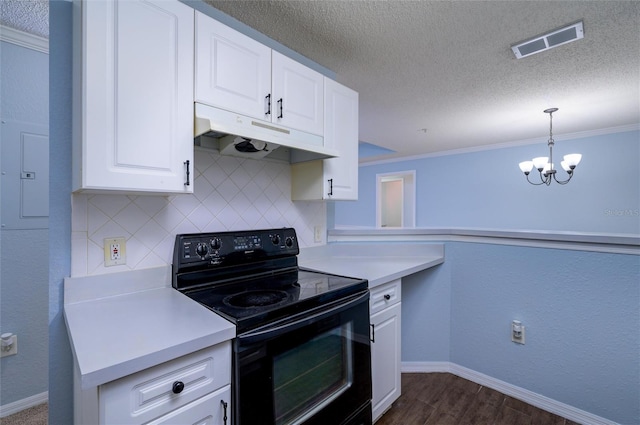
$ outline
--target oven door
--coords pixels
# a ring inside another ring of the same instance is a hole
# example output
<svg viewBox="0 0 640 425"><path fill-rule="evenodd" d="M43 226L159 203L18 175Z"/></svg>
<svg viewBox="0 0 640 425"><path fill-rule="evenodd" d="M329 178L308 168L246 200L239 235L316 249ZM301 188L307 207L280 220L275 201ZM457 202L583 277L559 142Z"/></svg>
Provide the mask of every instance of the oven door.
<svg viewBox="0 0 640 425"><path fill-rule="evenodd" d="M287 322L239 335L234 342L234 416L236 425L344 424L371 425L371 374L369 328L369 290L300 317L292 318Z"/></svg>

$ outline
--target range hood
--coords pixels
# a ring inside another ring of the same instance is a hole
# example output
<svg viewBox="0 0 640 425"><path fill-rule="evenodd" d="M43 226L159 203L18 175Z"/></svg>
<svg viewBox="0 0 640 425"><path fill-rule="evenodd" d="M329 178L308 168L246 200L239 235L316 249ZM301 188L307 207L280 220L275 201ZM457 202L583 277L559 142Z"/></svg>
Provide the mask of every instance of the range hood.
<svg viewBox="0 0 640 425"><path fill-rule="evenodd" d="M195 123L194 134L196 145L207 148L218 149L220 153L248 158L268 158L282 160L294 163L324 159L338 156L338 152L332 149L328 149L323 146L323 137L249 117L200 103L195 103Z"/></svg>

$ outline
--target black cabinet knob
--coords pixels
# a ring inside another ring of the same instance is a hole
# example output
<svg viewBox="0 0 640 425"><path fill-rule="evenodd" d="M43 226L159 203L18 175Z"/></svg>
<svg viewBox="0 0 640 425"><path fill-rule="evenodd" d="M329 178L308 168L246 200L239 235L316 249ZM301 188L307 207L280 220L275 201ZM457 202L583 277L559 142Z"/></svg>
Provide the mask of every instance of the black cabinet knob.
<svg viewBox="0 0 640 425"><path fill-rule="evenodd" d="M389 294L385 294L384 297L385 300L390 300L391 296Z"/></svg>
<svg viewBox="0 0 640 425"><path fill-rule="evenodd" d="M184 388L184 383L180 381L177 381L173 383L172 389L173 393L177 394L182 392Z"/></svg>

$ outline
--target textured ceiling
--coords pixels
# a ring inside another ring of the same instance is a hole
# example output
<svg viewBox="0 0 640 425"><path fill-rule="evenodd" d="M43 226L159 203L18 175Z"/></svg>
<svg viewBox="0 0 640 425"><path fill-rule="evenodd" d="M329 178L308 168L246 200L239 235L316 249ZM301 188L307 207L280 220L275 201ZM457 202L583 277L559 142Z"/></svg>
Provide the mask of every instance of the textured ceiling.
<svg viewBox="0 0 640 425"><path fill-rule="evenodd" d="M49 8L47 0L0 0L0 24L35 35L46 38L49 36Z"/></svg>
<svg viewBox="0 0 640 425"><path fill-rule="evenodd" d="M548 115L541 112L546 108L559 107L554 116L554 134L559 135L640 123L640 1L355 1L229 1L205 0L211 5L336 73L338 81L360 92L360 140L395 150L398 157L540 138L542 144L548 136ZM579 20L584 20L585 38L517 61L513 54L510 45Z"/></svg>
<svg viewBox="0 0 640 425"><path fill-rule="evenodd" d="M211 5L336 73L338 81L360 92L360 140L397 151L393 156L405 156L534 139L544 143L548 134L548 115L541 112L546 108L559 107L554 116L554 134L559 135L629 125L640 124L640 1L371 1L282 0L236 1L205 0ZM0 5L0 24L48 38L48 4L46 0L1 0ZM510 45L579 20L584 20L585 38L517 61L510 49Z"/></svg>

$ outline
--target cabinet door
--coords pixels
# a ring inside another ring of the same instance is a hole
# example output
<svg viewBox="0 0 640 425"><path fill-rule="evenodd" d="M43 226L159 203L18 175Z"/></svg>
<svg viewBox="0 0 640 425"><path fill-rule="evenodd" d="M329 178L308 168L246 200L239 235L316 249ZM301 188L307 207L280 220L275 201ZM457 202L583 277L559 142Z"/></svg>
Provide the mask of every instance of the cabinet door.
<svg viewBox="0 0 640 425"><path fill-rule="evenodd" d="M324 177L326 187L324 199L343 200L358 200L358 144L359 132L358 109L358 93L330 79L325 78L324 87L325 114L324 129L324 141L325 147L337 150L341 153L339 157L324 160Z"/></svg>
<svg viewBox="0 0 640 425"><path fill-rule="evenodd" d="M272 122L314 134L322 135L324 118L323 107L323 75L275 51L272 51L272 92L273 96L272 103Z"/></svg>
<svg viewBox="0 0 640 425"><path fill-rule="evenodd" d="M291 168L292 174L292 200L358 200L358 137L359 133L358 114L358 93L330 79L324 78L324 147L340 152L338 157L317 161L311 161L292 164Z"/></svg>
<svg viewBox="0 0 640 425"><path fill-rule="evenodd" d="M231 396L230 385L219 390L168 414L158 419L148 423L147 425L170 425L177 424L186 425L190 424L197 425L229 425L232 423L231 418Z"/></svg>
<svg viewBox="0 0 640 425"><path fill-rule="evenodd" d="M400 368L401 356L401 303L398 303L371 316L371 323L374 328L374 341L371 345L372 365L372 408L374 421L384 413L401 394L401 372Z"/></svg>
<svg viewBox="0 0 640 425"><path fill-rule="evenodd" d="M195 101L264 120L271 121L268 106L271 89L271 49L215 20L196 11Z"/></svg>
<svg viewBox="0 0 640 425"><path fill-rule="evenodd" d="M82 102L73 114L82 120L80 135L81 155L74 161L82 163L76 173L74 189L101 189L123 191L138 191L191 193L194 185L186 185L188 160L193 171L193 9L177 1L148 0L128 1L86 1L82 3L81 78Z"/></svg>

